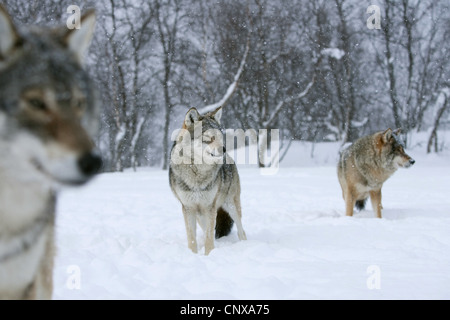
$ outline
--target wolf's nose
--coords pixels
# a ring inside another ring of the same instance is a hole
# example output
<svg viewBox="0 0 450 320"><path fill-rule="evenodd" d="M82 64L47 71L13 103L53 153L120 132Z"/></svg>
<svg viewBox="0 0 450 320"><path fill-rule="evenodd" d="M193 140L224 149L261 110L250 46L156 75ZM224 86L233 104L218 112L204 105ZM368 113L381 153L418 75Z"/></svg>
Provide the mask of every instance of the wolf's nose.
<svg viewBox="0 0 450 320"><path fill-rule="evenodd" d="M415 164L415 160L414 159L410 159L409 162L412 166L413 165Z"/></svg>
<svg viewBox="0 0 450 320"><path fill-rule="evenodd" d="M78 164L79 168L84 175L89 176L96 174L100 169L102 166L102 160L100 156L95 153L91 152L85 154L78 160Z"/></svg>

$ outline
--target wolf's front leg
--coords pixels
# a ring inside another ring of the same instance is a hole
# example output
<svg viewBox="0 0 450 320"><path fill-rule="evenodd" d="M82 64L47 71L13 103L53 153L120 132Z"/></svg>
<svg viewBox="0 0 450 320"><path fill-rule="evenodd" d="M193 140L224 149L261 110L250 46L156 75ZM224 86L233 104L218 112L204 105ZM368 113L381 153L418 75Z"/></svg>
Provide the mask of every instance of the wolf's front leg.
<svg viewBox="0 0 450 320"><path fill-rule="evenodd" d="M183 206L182 210L185 222L186 232L187 234L188 248L192 250L192 252L197 253L198 251L197 247L196 234L196 212Z"/></svg>
<svg viewBox="0 0 450 320"><path fill-rule="evenodd" d="M348 189L345 194L346 213L346 216L353 216L353 213L354 207L356 203L355 197L353 195L352 190Z"/></svg>
<svg viewBox="0 0 450 320"><path fill-rule="evenodd" d="M207 221L206 222L206 227L205 234L206 232L205 247L205 255L209 255L210 252L214 249L215 229L216 222L217 210L211 210L206 216Z"/></svg>
<svg viewBox="0 0 450 320"><path fill-rule="evenodd" d="M373 209L376 214L377 218L382 218L382 213L381 194L381 188L380 190L372 191L370 191L370 196L372 204Z"/></svg>

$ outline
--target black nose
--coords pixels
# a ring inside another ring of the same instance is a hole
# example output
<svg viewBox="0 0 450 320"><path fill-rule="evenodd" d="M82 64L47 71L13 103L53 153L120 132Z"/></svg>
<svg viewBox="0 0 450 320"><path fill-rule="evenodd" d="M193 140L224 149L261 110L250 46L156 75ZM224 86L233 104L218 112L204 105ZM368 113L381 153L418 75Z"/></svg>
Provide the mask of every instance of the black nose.
<svg viewBox="0 0 450 320"><path fill-rule="evenodd" d="M414 159L410 159L409 162L412 166L413 165L415 164L415 160Z"/></svg>
<svg viewBox="0 0 450 320"><path fill-rule="evenodd" d="M96 174L100 169L102 166L102 160L101 158L98 154L91 152L84 154L78 161L78 164L79 168L84 175L89 176Z"/></svg>

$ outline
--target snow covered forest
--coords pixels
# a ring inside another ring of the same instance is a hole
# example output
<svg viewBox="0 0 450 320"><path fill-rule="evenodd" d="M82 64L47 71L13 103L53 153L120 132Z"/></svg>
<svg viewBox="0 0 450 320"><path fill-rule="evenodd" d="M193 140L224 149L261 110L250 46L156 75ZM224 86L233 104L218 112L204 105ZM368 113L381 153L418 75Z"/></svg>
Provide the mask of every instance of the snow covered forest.
<svg viewBox="0 0 450 320"><path fill-rule="evenodd" d="M257 129L278 128L287 148L293 140L347 142L376 130L401 127L404 133L426 131L428 136L428 152L440 152L444 146L439 139L438 130L450 129L450 58L450 3L446 0L381 0L371 1L349 0L296 0L286 1L264 0L103 0L99 1L7 0L3 2L18 23L48 25L64 25L70 14L66 12L69 5L78 5L82 11L95 7L98 20L86 67L96 81L103 103L100 134L96 138L105 162L105 171L121 171L125 168L147 166L167 168L172 131L180 127L186 111L191 107L203 108L218 103L224 104L223 122L226 128ZM380 7L380 30L367 24L373 12L366 12L370 4Z"/></svg>

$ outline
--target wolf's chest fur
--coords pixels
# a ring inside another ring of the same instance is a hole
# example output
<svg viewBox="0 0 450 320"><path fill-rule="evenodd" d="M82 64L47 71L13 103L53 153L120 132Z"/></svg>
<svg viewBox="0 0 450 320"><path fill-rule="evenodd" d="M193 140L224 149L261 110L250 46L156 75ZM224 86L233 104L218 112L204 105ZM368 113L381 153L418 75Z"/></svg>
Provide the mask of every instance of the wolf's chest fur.
<svg viewBox="0 0 450 320"><path fill-rule="evenodd" d="M36 182L15 180L0 172L0 177L2 181L0 185L0 296L6 298L19 299L27 287L32 281L39 267L45 248L48 232L50 232L54 217L54 200L51 191L43 185Z"/></svg>
<svg viewBox="0 0 450 320"><path fill-rule="evenodd" d="M181 201L186 204L203 203L212 203L219 189L222 180L220 174L222 170L217 170L217 168L201 165L198 166L182 165L171 167L172 173L171 178L173 182L172 185Z"/></svg>

